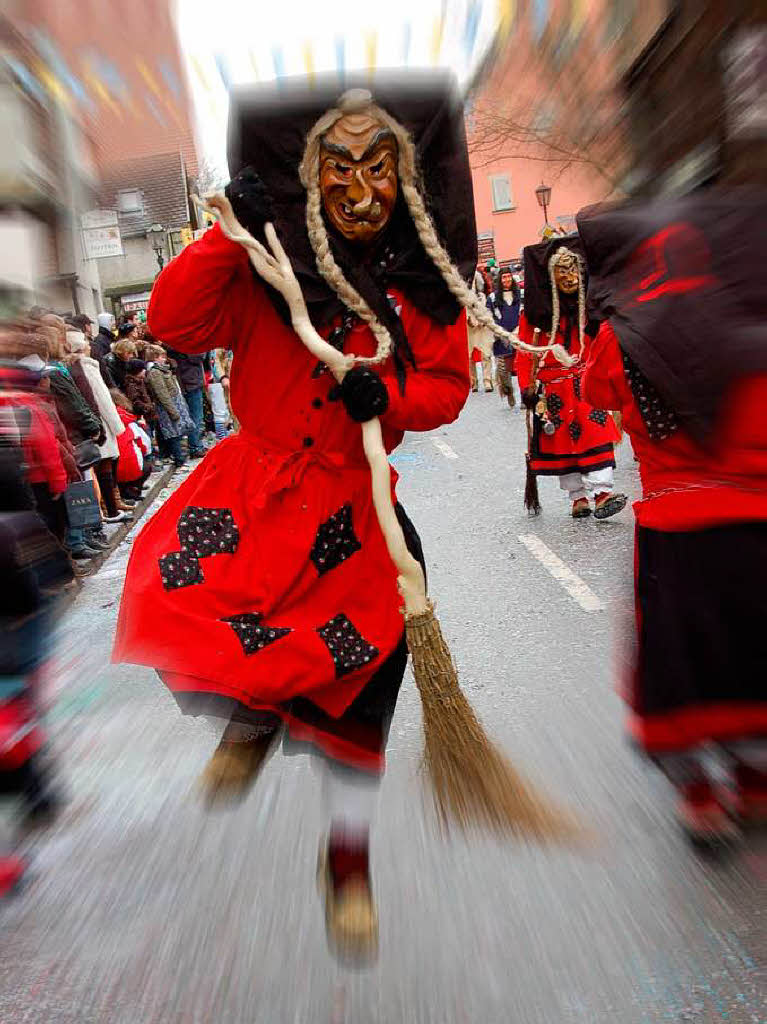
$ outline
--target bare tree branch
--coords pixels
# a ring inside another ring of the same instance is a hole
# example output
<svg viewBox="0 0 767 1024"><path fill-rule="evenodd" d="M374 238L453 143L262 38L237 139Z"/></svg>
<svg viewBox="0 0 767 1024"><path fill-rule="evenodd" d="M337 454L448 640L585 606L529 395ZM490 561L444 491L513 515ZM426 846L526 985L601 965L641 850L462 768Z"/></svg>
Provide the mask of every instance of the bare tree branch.
<svg viewBox="0 0 767 1024"><path fill-rule="evenodd" d="M542 64L538 79L544 88L532 95L507 84L530 81L529 68L514 65L514 56L487 87L477 95L468 116L469 149L474 167L486 167L501 160L522 159L544 164L559 177L570 168L581 167L593 170L611 193L615 190L624 173L627 150L622 113L615 92L599 83L605 80L594 74L594 63L598 56L587 42L577 46L558 71Z"/></svg>

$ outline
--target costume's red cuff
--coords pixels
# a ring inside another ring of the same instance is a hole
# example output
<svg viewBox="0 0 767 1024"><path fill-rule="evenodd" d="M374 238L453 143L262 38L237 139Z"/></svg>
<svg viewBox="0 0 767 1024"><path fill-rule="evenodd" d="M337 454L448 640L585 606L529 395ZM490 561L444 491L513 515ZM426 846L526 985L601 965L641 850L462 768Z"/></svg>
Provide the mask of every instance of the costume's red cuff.
<svg viewBox="0 0 767 1024"><path fill-rule="evenodd" d="M249 258L247 250L242 245L227 238L223 233L220 224L216 223L213 227L206 231L202 238L206 244L206 248L217 254L231 256L233 263L247 263Z"/></svg>

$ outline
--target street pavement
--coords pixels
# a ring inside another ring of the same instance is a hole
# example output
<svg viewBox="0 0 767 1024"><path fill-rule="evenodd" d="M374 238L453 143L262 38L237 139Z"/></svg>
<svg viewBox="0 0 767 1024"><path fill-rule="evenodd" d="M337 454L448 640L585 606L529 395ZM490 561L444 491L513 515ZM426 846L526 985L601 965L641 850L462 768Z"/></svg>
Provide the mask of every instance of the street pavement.
<svg viewBox="0 0 767 1024"><path fill-rule="evenodd" d="M356 972L337 966L328 954L314 876L320 821L318 782L305 758L274 757L245 804L234 811L206 814L197 800L194 781L218 741L214 726L181 716L151 670L107 663L124 571L135 529L85 587L62 625L61 672L48 718L71 803L59 824L30 847L34 870L26 889L0 908L0 1024L513 1024L654 1024L658 1022L762 1024L767 1020L765 913L767 842L759 836L721 859L704 858L690 850L672 822L672 798L661 777L627 747L617 689L630 632L633 517L629 508L610 522L574 521L555 481L542 481L543 515L529 520L523 509L525 419L491 394L472 395L458 423L430 434L410 435L393 460L401 477L399 496L423 536L433 595L466 692L491 733L530 778L575 810L596 838L587 850L553 850L485 836L440 835L419 780L420 710L411 676L407 676L393 725L373 861L381 921L381 957L375 968ZM618 485L636 498L639 483L627 441L619 452Z"/></svg>

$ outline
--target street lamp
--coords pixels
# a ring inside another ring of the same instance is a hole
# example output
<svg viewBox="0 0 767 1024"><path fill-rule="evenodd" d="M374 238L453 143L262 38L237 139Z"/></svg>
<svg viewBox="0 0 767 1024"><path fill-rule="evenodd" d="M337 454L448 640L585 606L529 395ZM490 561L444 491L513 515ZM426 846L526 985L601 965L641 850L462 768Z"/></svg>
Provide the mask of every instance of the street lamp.
<svg viewBox="0 0 767 1024"><path fill-rule="evenodd" d="M156 257L160 272L164 266L164 238L165 230L161 224L155 223L148 228L148 233L151 239L151 244Z"/></svg>
<svg viewBox="0 0 767 1024"><path fill-rule="evenodd" d="M541 183L535 190L536 197L539 205L543 208L544 214L545 226L549 225L547 214L547 209L550 202L552 188Z"/></svg>

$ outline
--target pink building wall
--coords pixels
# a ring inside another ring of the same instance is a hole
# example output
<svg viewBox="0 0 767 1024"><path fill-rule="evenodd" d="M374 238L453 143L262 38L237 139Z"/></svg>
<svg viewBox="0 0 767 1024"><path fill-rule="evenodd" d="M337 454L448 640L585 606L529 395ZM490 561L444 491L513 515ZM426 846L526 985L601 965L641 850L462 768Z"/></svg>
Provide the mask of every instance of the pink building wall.
<svg viewBox="0 0 767 1024"><path fill-rule="evenodd" d="M551 224L558 224L558 218L564 219L566 230L579 209L591 203L604 199L610 190L599 176L584 169L570 169L562 173L547 171L546 166L537 161L523 158L509 158L494 161L487 165L472 166L476 217L478 234L493 231L496 257L500 261L519 258L523 247L540 240L544 220L543 211L536 200L535 189L543 182L553 188L547 216ZM491 177L498 174L508 175L512 194L513 210L493 211Z"/></svg>
<svg viewBox="0 0 767 1024"><path fill-rule="evenodd" d="M478 235L492 231L497 260L519 259L522 247L540 240L544 219L534 191L542 182L552 188L548 222L555 225L561 217L569 229L577 212L583 207L615 195L628 145L620 130L621 78L668 13L668 0L645 0L639 5L618 4L615 0L550 0L547 5L519 4L507 37L501 41L494 62L472 90L466 112ZM601 163L596 149L576 154L588 158L584 163L558 159L552 149L539 141L543 136L534 131L543 110L552 121L554 143L566 138L565 148L578 138L576 125L585 123L587 133L599 124L602 139L613 138L608 167ZM513 209L494 211L491 178L495 174L509 175ZM485 116L490 110L495 126L507 120L513 127L507 139L504 127L489 146ZM536 9L546 11L546 21L536 23Z"/></svg>

